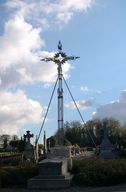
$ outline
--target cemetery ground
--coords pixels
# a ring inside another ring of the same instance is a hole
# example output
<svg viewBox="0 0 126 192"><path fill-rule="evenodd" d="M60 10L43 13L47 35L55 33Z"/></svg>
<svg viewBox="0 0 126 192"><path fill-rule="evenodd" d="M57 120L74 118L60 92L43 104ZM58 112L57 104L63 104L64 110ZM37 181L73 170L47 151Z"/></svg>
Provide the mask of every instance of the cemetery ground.
<svg viewBox="0 0 126 192"><path fill-rule="evenodd" d="M40 192L40 191L44 192L48 191L49 192L58 192L56 191L65 192L126 192L126 185L120 185L116 186L102 187L81 187L77 186L71 187L68 189L52 190L34 190L22 189L18 188L14 189L15 188L11 189L5 188L0 190L0 192Z"/></svg>
<svg viewBox="0 0 126 192"><path fill-rule="evenodd" d="M103 160L95 158L86 158L81 156L80 158L79 156L73 159L73 167L71 172L75 175L74 176L71 187L67 189L60 189L61 192L80 192L84 191L87 192L98 192L121 191L126 191L126 159L125 159ZM35 163L27 163L21 164L20 162L19 165L11 165L1 166L0 169L1 185L0 192L27 192L29 191L34 192L38 191L39 192L39 190L28 190L27 187L27 181L28 179L37 175L37 167ZM48 191L55 192L55 190L48 190Z"/></svg>

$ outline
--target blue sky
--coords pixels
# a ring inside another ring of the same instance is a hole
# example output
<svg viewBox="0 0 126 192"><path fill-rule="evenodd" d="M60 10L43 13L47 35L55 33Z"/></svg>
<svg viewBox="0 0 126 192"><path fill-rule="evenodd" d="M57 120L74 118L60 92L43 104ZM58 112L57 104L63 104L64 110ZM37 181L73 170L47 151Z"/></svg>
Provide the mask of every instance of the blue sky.
<svg viewBox="0 0 126 192"><path fill-rule="evenodd" d="M68 55L80 56L80 59L64 64L63 69L67 82L82 114L85 121L94 118L114 117L122 123L126 123L126 77L125 73L126 67L126 23L125 21L126 13L125 9L126 5L126 0L52 0L7 0L1 0L0 3L0 88L0 130L1 134L17 134L21 136L28 128L34 135L38 134L45 111L47 107L57 74L56 64L52 63L48 63L40 62L40 58L53 55L57 50L58 41L61 40L63 45L63 50ZM51 136L57 130L57 91L54 96L44 129L47 133L47 136ZM64 121L81 120L74 106L67 90L64 85Z"/></svg>

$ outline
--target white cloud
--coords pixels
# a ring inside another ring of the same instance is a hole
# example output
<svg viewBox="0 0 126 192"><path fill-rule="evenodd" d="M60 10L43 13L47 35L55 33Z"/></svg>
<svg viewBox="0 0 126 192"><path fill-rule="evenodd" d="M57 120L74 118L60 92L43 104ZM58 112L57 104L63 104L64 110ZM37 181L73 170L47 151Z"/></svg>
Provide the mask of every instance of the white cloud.
<svg viewBox="0 0 126 192"><path fill-rule="evenodd" d="M22 126L33 123L40 123L42 119L43 108L41 106L38 102L31 99L27 97L23 91L19 90L14 93L10 92L6 92L4 91L0 92L0 134L17 134L18 129Z"/></svg>
<svg viewBox="0 0 126 192"><path fill-rule="evenodd" d="M126 123L126 91L124 90L119 99L120 100L116 100L109 103L105 105L103 105L96 109L98 110L93 114L94 116L92 117L97 118L101 118L99 119L108 118L114 118L118 120L122 123Z"/></svg>
<svg viewBox="0 0 126 192"><path fill-rule="evenodd" d="M20 84L24 84L31 83L36 81L40 81L44 83L50 83L55 81L57 73L57 68L55 64L51 62L46 63L42 62L40 62L40 57L51 56L55 53L49 53L44 51L40 51L40 48L44 46L44 41L40 36L41 29L39 28L33 28L33 26L25 21L23 17L18 15L16 15L5 23L5 33L0 38L0 69L1 87L2 89ZM64 76L67 76L67 74L71 67L69 63L66 63L63 67Z"/></svg>
<svg viewBox="0 0 126 192"><path fill-rule="evenodd" d="M102 91L98 90L91 89L87 86L80 86L80 91L84 92L86 94L91 93L99 95L102 94Z"/></svg>
<svg viewBox="0 0 126 192"><path fill-rule="evenodd" d="M46 85L50 83L55 81L57 73L57 67L54 63L50 62L46 63L44 62L40 62L40 56L41 58L55 54L42 51L45 43L42 34L43 30L47 27L52 26L55 24L60 26L62 24L67 23L71 19L75 12L80 11L86 11L92 4L95 0L72 0L68 1L64 0L47 0L10 0L6 1L6 6L9 10L6 22L4 28L3 33L0 37L0 101L0 134L10 133L15 134L19 128L27 124L32 123L39 123L41 115L43 109L39 103L27 97L23 91L19 90L15 92L11 92L12 87L17 87L17 85L22 84L36 83L37 81L41 82ZM64 76L67 77L71 66L67 62L63 67ZM9 88L9 91L6 89Z"/></svg>
<svg viewBox="0 0 126 192"><path fill-rule="evenodd" d="M93 103L93 101L91 100L79 100L81 101L76 101L77 107L80 109L84 110L90 107L92 107ZM65 104L65 107L68 108L72 109L76 109L76 107L73 101L70 102Z"/></svg>
<svg viewBox="0 0 126 192"><path fill-rule="evenodd" d="M0 76L1 82L0 84L2 89L20 84L24 84L31 83L38 81L40 81L47 84L55 81L57 73L56 65L50 62L48 63L43 63L39 61L40 57L50 56L51 53L39 51L44 45L44 41L42 37L42 33L44 25L32 26L33 22L32 21L40 19L45 20L44 24L49 24L52 20L56 23L59 22L68 22L73 14L77 11L86 11L92 4L95 0L73 0L69 1L63 0L48 1L44 0L43 1L37 0L38 1L32 0L8 0L5 5L11 10L10 18L5 24L4 34L0 38ZM66 77L68 72L70 69L70 64L66 63L63 67L64 76ZM64 21L63 21L62 17L64 17ZM70 16L68 19L68 14Z"/></svg>
<svg viewBox="0 0 126 192"><path fill-rule="evenodd" d="M89 90L90 89L86 86L82 86L81 85L80 90L84 92L88 92Z"/></svg>
<svg viewBox="0 0 126 192"><path fill-rule="evenodd" d="M16 10L18 15L22 15L37 22L49 24L59 23L58 24L68 23L71 19L74 14L79 11L83 11L86 12L88 8L90 8L93 4L96 1L94 0L53 0L42 0L44 1L38 0L8 0L6 4L8 7L12 9L12 8ZM51 21L50 19L51 17Z"/></svg>
<svg viewBox="0 0 126 192"><path fill-rule="evenodd" d="M40 29L38 28L33 28L31 24L26 23L22 17L17 17L16 15L16 17L8 21L5 26L5 31L4 35L0 38L0 62L1 60L0 66L1 88L4 88L14 86L18 84L22 84L31 83L35 81L41 81L45 83L50 83L54 81L55 81L57 73L56 65L54 63L48 62L49 63L40 62L40 56L43 57L52 55L51 53L39 51L40 47L44 45L44 42L41 40L40 35ZM63 67L63 72L67 75L66 73L68 72L70 68L70 64L66 63Z"/></svg>
<svg viewBox="0 0 126 192"><path fill-rule="evenodd" d="M32 25L26 22L25 21L23 17L20 17L16 16L12 19L8 20L9 21L5 23L5 31L4 35L0 37L0 61L1 59L0 67L4 69L5 69L11 65L15 65L15 64L20 62L29 56L31 55L27 55L35 51L40 48L44 44L40 37L40 28L33 28Z"/></svg>

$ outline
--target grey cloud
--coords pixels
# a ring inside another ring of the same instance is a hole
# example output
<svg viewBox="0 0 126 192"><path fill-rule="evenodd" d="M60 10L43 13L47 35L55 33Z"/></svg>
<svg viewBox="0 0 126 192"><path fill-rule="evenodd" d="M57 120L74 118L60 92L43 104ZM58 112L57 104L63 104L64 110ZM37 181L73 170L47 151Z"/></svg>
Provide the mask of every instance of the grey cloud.
<svg viewBox="0 0 126 192"><path fill-rule="evenodd" d="M99 119L108 118L114 118L118 120L122 123L126 123L126 91L123 91L123 92L120 97L119 100L113 101L112 102L105 105L103 105L97 108L96 112L95 112L93 117L96 118L101 118Z"/></svg>
<svg viewBox="0 0 126 192"><path fill-rule="evenodd" d="M76 101L76 103L79 109L85 110L86 109L93 106L93 102L94 104L93 100L78 100L80 101ZM76 107L73 101L70 102L65 104L65 107L68 108L72 109L76 109Z"/></svg>

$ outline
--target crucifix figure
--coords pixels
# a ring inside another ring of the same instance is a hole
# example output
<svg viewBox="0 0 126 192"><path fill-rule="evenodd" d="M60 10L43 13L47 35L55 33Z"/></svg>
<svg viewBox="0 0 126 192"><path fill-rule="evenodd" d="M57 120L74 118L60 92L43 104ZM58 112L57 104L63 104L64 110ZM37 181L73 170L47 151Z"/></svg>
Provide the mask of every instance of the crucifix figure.
<svg viewBox="0 0 126 192"><path fill-rule="evenodd" d="M63 128L63 92L62 83L63 77L62 70L62 66L66 61L70 60L74 60L79 58L80 57L71 56L67 56L62 50L62 46L61 41L59 41L58 46L58 52L53 55L55 56L51 57L48 57L40 60L43 61L47 62L51 61L55 63L56 65L57 63L58 79L58 90L57 88L58 97L57 95L58 101L58 144L61 145L63 144L63 137L64 133Z"/></svg>
<svg viewBox="0 0 126 192"><path fill-rule="evenodd" d="M33 134L30 134L30 131L26 131L26 133L28 134L24 135L24 139L25 139L27 143L30 143L30 138L34 136Z"/></svg>

